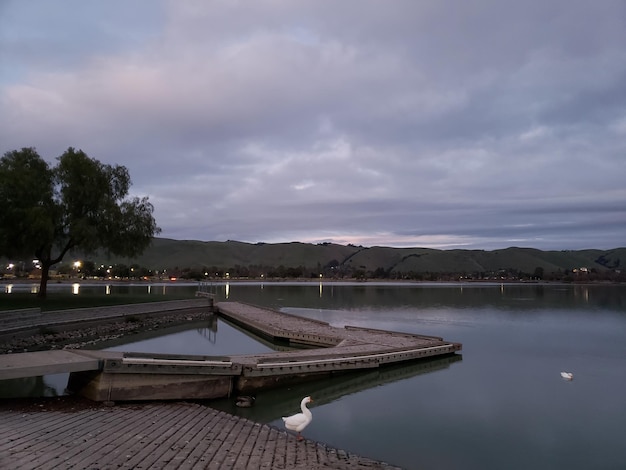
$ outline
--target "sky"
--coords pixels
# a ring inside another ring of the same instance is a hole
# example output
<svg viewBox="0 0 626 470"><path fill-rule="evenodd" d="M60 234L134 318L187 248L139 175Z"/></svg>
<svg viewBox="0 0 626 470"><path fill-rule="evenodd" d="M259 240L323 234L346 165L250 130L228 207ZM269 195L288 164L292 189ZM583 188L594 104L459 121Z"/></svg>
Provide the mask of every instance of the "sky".
<svg viewBox="0 0 626 470"><path fill-rule="evenodd" d="M126 165L132 178L131 196L148 196L163 237L181 240L332 243L378 246L490 250L515 246L549 250L608 249L626 246L626 3L622 0L382 0L55 0L0 0L0 153L32 146L51 164L69 147L80 149L103 163Z"/></svg>

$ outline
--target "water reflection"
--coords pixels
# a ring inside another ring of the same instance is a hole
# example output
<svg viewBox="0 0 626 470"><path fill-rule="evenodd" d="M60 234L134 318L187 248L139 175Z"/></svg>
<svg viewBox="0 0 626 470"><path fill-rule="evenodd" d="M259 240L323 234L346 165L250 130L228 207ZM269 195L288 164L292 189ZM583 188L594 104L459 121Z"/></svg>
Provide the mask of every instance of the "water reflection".
<svg viewBox="0 0 626 470"><path fill-rule="evenodd" d="M119 338L97 344L93 349L97 349L130 352L219 356L241 354L253 354L274 351L269 342L264 342L254 335L242 331L220 319L216 315L212 315L208 320L190 322L160 330L142 332L128 337Z"/></svg>
<svg viewBox="0 0 626 470"><path fill-rule="evenodd" d="M215 345L217 341L218 323L218 317L214 313L210 318L206 327L201 328L197 328L196 331L199 335L209 341L213 345Z"/></svg>
<svg viewBox="0 0 626 470"><path fill-rule="evenodd" d="M255 406L250 408L236 407L236 397L211 401L211 406L218 409L259 422L268 423L275 421L275 425L282 426L281 416L285 416L293 411L298 410L302 397L312 395L315 407L334 402L344 397L373 388L386 385L421 375L447 369L453 364L462 360L462 355L455 354L450 356L427 360L423 360L364 371L350 372L332 377L270 390L261 391L256 395Z"/></svg>
<svg viewBox="0 0 626 470"><path fill-rule="evenodd" d="M217 328L213 329L214 328L200 328L196 330L198 334L200 334L203 338L207 339L210 343L215 344L217 340Z"/></svg>
<svg viewBox="0 0 626 470"><path fill-rule="evenodd" d="M546 285L541 284L433 283L312 283L242 283L214 283L213 288L217 301L226 300L246 302L278 309L293 306L313 308L376 308L380 306L407 306L423 308L439 308L443 306L462 309L493 307L501 309L534 309L547 307L563 310L612 307L622 311L626 301L626 289L618 285L574 285L570 284Z"/></svg>
<svg viewBox="0 0 626 470"><path fill-rule="evenodd" d="M52 397L60 395L64 393L69 374L57 374L53 375L14 379L0 380L0 398L38 397Z"/></svg>
<svg viewBox="0 0 626 470"><path fill-rule="evenodd" d="M316 308L374 308L380 306L409 306L427 308L444 306L463 309L491 306L501 309L517 309L523 301L523 308L534 309L539 301L542 305L564 310L588 308L612 308L622 309L626 302L626 289L617 285L534 284L468 283L427 283L323 282L317 281L290 283L244 282L220 281L207 284L216 301L228 300L247 302L276 309L293 306ZM194 296L199 284L192 282L129 282L112 282L104 284L92 281L69 284L63 283L48 284L49 294L69 289L75 296L102 295L103 286L106 295L159 295ZM4 284L4 293L28 292L37 293L38 284L25 283Z"/></svg>
<svg viewBox="0 0 626 470"><path fill-rule="evenodd" d="M326 321L336 326L344 324L438 336L463 343L463 361L424 373L408 371L407 376L383 377L393 368L341 376L291 387L259 393L254 408L236 410L232 401L225 399L221 405L229 411L281 426L278 416L295 412L302 397L310 394L317 399L313 407L314 419L305 436L349 451L410 468L517 469L555 469L622 468L626 458L622 435L626 416L622 391L626 386L623 363L626 352L626 288L622 285L463 284L391 283L322 283L317 280L306 283L215 283L211 285L217 301L227 299L278 309ZM143 346L147 352L211 355L246 354L246 347L271 351L271 345L265 345L219 320L216 328L203 322L187 324L188 330L149 339ZM146 293L146 285L112 285L112 293ZM198 285L177 283L167 290L193 296ZM101 284L93 288L82 285L80 295L103 292ZM573 371L576 379L565 383L558 373L563 370ZM128 350L131 346L119 344L119 350ZM152 295L161 292L155 283Z"/></svg>

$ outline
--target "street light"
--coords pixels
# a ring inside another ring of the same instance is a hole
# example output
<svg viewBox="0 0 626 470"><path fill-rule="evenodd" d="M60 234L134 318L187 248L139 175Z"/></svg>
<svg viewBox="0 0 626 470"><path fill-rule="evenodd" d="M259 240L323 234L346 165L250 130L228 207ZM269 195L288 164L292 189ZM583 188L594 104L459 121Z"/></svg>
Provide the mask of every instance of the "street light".
<svg viewBox="0 0 626 470"><path fill-rule="evenodd" d="M75 261L73 264L74 269L76 272L77 275L80 271L80 268L82 265L81 261Z"/></svg>

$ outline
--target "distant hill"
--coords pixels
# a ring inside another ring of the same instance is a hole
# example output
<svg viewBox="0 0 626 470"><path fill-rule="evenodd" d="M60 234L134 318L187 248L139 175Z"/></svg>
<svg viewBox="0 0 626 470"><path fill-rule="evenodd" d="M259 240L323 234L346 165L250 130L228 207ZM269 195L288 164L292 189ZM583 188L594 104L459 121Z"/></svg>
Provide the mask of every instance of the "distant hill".
<svg viewBox="0 0 626 470"><path fill-rule="evenodd" d="M142 266L149 267L153 269L193 267L198 268L215 266L227 269L237 266L276 266L292 267L303 266L309 268L315 268L319 264L323 266L333 260L342 261L360 248L333 244L307 244L298 242L274 244L259 243L253 244L235 241L219 242L183 241L161 238L155 238L151 246L140 256L131 260ZM129 264L130 259L113 257L112 262L122 262Z"/></svg>
<svg viewBox="0 0 626 470"><path fill-rule="evenodd" d="M107 262L112 263L137 264L144 267L161 270L204 269L220 269L235 273L241 271L253 274L264 271L294 268L301 268L303 276L322 272L326 275L334 273L349 275L356 272L366 273L370 278L375 271L378 277L389 277L394 273L422 273L446 273L483 275L487 273L510 272L534 273L540 270L545 273L570 272L574 269L601 272L623 270L626 263L626 248L618 248L610 250L544 251L536 249L514 247L492 251L478 250L442 250L423 248L404 248L347 246L329 243L311 244L297 242L272 244L266 243L251 244L235 241L209 242L155 238L151 246L140 256L134 259L112 257Z"/></svg>

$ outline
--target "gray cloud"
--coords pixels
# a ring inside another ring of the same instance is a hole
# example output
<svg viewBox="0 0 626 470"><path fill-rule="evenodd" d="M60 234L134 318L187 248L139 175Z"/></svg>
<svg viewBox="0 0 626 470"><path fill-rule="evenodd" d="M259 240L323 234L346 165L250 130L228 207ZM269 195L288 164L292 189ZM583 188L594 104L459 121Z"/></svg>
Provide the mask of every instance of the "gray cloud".
<svg viewBox="0 0 626 470"><path fill-rule="evenodd" d="M4 2L0 11L3 64L0 85L0 140L5 150L33 145L50 161L72 145L103 161L127 165L134 180L133 192L149 195L164 236L185 239L261 241L332 241L370 245L494 248L515 245L548 249L605 248L624 246L625 222L626 79L626 9L621 2L552 1L548 2L422 2L325 1L187 2L77 2L62 0L52 7L46 2Z"/></svg>

